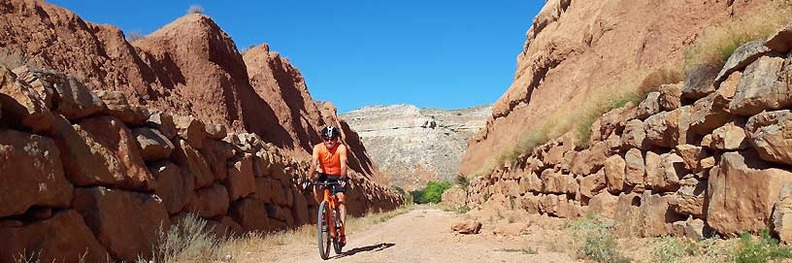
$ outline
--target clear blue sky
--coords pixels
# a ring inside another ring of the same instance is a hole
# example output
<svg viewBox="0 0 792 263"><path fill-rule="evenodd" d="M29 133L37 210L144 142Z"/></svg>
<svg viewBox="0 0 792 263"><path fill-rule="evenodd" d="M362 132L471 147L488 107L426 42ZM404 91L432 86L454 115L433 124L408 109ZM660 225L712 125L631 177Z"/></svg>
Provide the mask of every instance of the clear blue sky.
<svg viewBox="0 0 792 263"><path fill-rule="evenodd" d="M455 109L493 103L506 91L513 78L517 57L525 40L525 33L545 1L535 0L501 0L497 1L449 0L421 0L381 1L373 0L321 1L179 1L147 0L134 1L92 0L49 0L53 3L71 10L90 22L116 25L126 33L133 32L148 34L183 15L191 5L198 5L233 38L240 50L252 45L269 42L271 50L278 51L288 58L305 76L309 91L314 99L333 102L341 113L367 105L414 104L420 107Z"/></svg>

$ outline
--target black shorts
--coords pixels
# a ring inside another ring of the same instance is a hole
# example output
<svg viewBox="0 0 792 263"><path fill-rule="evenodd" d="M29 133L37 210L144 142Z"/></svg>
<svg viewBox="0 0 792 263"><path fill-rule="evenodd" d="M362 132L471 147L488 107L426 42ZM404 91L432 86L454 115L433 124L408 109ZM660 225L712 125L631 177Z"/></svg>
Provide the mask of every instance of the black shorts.
<svg viewBox="0 0 792 263"><path fill-rule="evenodd" d="M319 173L318 176L317 180L320 181L325 182L323 181L332 182L338 182L340 179L341 181L340 176L330 175L323 173ZM345 193L346 191L346 187L342 187L339 185L331 185L331 192L334 194L341 192L339 193Z"/></svg>

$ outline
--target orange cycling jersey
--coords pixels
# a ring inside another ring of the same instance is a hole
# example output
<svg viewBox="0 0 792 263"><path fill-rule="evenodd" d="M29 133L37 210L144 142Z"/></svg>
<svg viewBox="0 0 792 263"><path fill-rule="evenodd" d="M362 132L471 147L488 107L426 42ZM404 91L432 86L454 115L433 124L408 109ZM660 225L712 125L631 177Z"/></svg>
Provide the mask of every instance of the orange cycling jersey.
<svg viewBox="0 0 792 263"><path fill-rule="evenodd" d="M337 144L333 147L329 149L323 144L319 144L314 147L313 152L314 157L319 159L321 170L326 174L336 176L341 176L341 158L342 154L346 156L346 147L342 144Z"/></svg>

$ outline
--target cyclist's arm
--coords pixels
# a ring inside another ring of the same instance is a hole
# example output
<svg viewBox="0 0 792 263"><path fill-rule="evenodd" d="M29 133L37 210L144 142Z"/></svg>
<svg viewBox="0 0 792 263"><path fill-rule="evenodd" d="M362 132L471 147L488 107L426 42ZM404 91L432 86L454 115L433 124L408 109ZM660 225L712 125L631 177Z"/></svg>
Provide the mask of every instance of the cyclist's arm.
<svg viewBox="0 0 792 263"><path fill-rule="evenodd" d="M319 154L318 145L313 147L312 159L310 167L308 173L308 178L312 181L316 179L316 170L319 165Z"/></svg>
<svg viewBox="0 0 792 263"><path fill-rule="evenodd" d="M340 166L341 170L340 173L340 177L346 179L347 177L347 150L346 145L342 144L339 146L340 154Z"/></svg>

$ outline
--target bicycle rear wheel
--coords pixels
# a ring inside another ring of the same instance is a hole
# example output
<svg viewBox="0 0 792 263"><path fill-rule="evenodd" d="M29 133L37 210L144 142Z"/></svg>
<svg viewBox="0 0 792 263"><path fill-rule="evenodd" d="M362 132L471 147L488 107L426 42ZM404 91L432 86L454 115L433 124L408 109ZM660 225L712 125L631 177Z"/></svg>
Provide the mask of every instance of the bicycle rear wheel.
<svg viewBox="0 0 792 263"><path fill-rule="evenodd" d="M317 217L317 227L318 245L320 257L325 260L329 258L330 246L332 239L330 233L330 228L328 224L333 223L326 220L328 211L327 206L327 201L322 201L319 206Z"/></svg>

